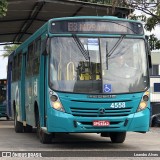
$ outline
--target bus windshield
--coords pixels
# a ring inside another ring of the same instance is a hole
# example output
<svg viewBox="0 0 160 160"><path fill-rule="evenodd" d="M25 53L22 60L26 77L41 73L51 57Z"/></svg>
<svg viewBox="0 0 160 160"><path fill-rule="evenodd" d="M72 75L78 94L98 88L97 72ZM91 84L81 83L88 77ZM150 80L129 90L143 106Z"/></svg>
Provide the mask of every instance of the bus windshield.
<svg viewBox="0 0 160 160"><path fill-rule="evenodd" d="M86 93L112 94L121 93L128 93L144 91L148 88L149 80L147 69L147 61L145 47L145 43L143 39L134 39L124 37L117 38L109 37L105 38L78 37L77 41L74 37L55 37L51 38L50 69L49 73L50 81L50 87L54 90L63 91L63 92Z"/></svg>

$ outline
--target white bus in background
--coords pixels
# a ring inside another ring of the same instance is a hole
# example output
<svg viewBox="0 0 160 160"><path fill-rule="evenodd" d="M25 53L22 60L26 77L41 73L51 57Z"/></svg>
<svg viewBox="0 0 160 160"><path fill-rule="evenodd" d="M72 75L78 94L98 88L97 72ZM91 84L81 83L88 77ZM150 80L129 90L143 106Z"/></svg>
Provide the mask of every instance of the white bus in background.
<svg viewBox="0 0 160 160"><path fill-rule="evenodd" d="M152 68L150 72L150 98L152 111L151 124L153 126L160 126L160 51L155 51L151 53L152 61Z"/></svg>

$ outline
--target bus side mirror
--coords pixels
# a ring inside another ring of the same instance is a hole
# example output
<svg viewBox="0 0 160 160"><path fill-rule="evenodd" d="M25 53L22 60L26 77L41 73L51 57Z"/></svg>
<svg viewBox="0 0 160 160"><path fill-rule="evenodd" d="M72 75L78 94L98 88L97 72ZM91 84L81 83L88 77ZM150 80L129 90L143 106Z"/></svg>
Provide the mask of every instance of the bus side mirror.
<svg viewBox="0 0 160 160"><path fill-rule="evenodd" d="M149 68L152 68L152 65L151 56L152 55L148 54L148 58Z"/></svg>
<svg viewBox="0 0 160 160"><path fill-rule="evenodd" d="M146 43L147 48L146 46L147 50L148 56L148 60L149 68L152 68L152 64L151 57L150 47L148 42L149 40L149 36L146 35L145 37Z"/></svg>
<svg viewBox="0 0 160 160"><path fill-rule="evenodd" d="M150 36L145 35L145 38L148 43L149 37Z"/></svg>

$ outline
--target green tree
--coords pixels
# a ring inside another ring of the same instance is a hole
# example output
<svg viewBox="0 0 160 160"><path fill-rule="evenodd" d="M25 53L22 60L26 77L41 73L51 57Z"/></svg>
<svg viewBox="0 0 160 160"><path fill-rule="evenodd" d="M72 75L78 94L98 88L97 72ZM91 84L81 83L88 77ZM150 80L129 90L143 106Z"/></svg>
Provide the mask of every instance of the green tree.
<svg viewBox="0 0 160 160"><path fill-rule="evenodd" d="M128 4L126 1L126 3L128 6L140 11L141 11L145 14L141 16L136 17L139 19L145 22L145 26L146 30L151 31L153 30L151 29L154 29L156 25L160 23L160 0L150 0L149 2L145 0L136 0L132 1L130 0L130 1ZM134 18L136 18L135 14L134 16L133 14Z"/></svg>
<svg viewBox="0 0 160 160"><path fill-rule="evenodd" d="M145 14L141 16L132 15L131 18L134 19L139 19L143 20L146 24L145 23L145 28L149 31L150 31L155 28L156 25L160 23L160 0L83 0L81 1L94 3L105 4L112 5L113 7L118 6L124 6L130 8L131 8L142 11ZM146 16L144 15L148 15L149 17Z"/></svg>
<svg viewBox="0 0 160 160"><path fill-rule="evenodd" d="M19 45L15 44L13 45L8 45L4 46L4 49L5 51L2 55L4 58L9 56L16 48L18 48Z"/></svg>
<svg viewBox="0 0 160 160"><path fill-rule="evenodd" d="M144 0L133 0L135 1L130 1L130 3L128 3L126 2L128 6L140 11L142 11L144 14L140 16L133 15L132 14L131 19L138 19L144 21L145 25L145 29L148 31L150 31L154 30L156 26L160 24L160 0L152 0L148 1ZM158 40L153 34L149 36L149 42L151 50L158 49L160 49L160 40Z"/></svg>
<svg viewBox="0 0 160 160"><path fill-rule="evenodd" d="M7 4L8 6L7 0L0 0L0 17L2 17L6 15L7 9Z"/></svg>
<svg viewBox="0 0 160 160"><path fill-rule="evenodd" d="M149 36L149 40L150 48L151 50L160 49L160 40L156 39L158 38L154 36L156 35L153 34Z"/></svg>
<svg viewBox="0 0 160 160"><path fill-rule="evenodd" d="M130 8L131 8L142 11L145 14L141 16L132 15L131 19L132 18L133 19L137 18L143 20L146 24L145 23L145 28L149 31L150 31L155 28L156 25L160 23L160 0L81 0L81 1L94 3L105 4L112 5L113 7L120 6L124 6ZM149 16L144 16L147 15Z"/></svg>
<svg viewBox="0 0 160 160"><path fill-rule="evenodd" d="M81 1L93 3L101 4L112 5L113 7L120 6L126 6L125 0L81 0ZM128 5L127 4L127 6L128 6Z"/></svg>
<svg viewBox="0 0 160 160"><path fill-rule="evenodd" d="M130 8L132 8L136 10L142 11L142 13L145 13L139 16L134 15L136 14L132 14L128 17L130 18L133 19L138 19L145 22L145 28L147 31L151 31L155 29L155 25L156 26L160 24L160 0L82 0L86 2L97 3L101 3L111 5L113 6L113 12L116 6L124 6ZM160 49L160 41L154 36L156 35L150 35L149 37L149 41L151 48L151 50L156 49Z"/></svg>

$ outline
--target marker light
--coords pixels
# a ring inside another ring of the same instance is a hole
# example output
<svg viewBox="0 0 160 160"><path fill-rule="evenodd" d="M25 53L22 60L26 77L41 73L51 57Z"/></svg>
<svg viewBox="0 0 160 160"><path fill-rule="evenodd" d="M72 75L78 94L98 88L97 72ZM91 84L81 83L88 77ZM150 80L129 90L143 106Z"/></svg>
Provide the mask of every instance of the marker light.
<svg viewBox="0 0 160 160"><path fill-rule="evenodd" d="M54 108L54 109L59 110L61 110L62 106L60 102L56 101L57 102L53 102L52 104Z"/></svg>
<svg viewBox="0 0 160 160"><path fill-rule="evenodd" d="M59 96L53 95L50 97L51 106L55 109L59 111L65 112L64 111L64 109L58 97Z"/></svg>
<svg viewBox="0 0 160 160"><path fill-rule="evenodd" d="M144 95L143 98L143 99L146 103L149 99L149 96L148 95Z"/></svg>
<svg viewBox="0 0 160 160"><path fill-rule="evenodd" d="M141 101L137 110L137 112L141 111L145 109L146 109L149 99L149 91L146 91L142 97Z"/></svg>
<svg viewBox="0 0 160 160"><path fill-rule="evenodd" d="M58 100L58 97L56 95L52 95L50 98L52 102L54 102Z"/></svg>

